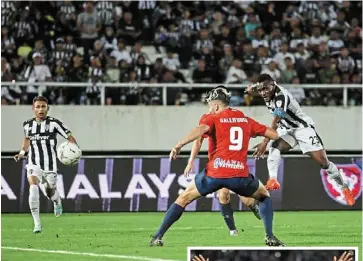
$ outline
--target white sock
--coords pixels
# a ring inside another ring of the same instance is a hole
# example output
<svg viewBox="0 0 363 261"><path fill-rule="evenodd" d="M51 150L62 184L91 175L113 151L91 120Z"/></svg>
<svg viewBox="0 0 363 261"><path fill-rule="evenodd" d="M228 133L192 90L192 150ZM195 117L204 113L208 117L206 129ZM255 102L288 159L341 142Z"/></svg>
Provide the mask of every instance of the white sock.
<svg viewBox="0 0 363 261"><path fill-rule="evenodd" d="M60 200L60 196L59 193L56 189L52 197L51 195L51 198L50 198L55 204L59 204L61 199Z"/></svg>
<svg viewBox="0 0 363 261"><path fill-rule="evenodd" d="M277 179L279 164L280 166L281 156L280 152L278 149L274 148L271 147L269 150L269 154L267 160L267 165L269 173L270 178L274 178Z"/></svg>
<svg viewBox="0 0 363 261"><path fill-rule="evenodd" d="M34 222L35 226L36 224L40 224L39 207L40 203L39 202L39 189L37 185L35 185L31 184L29 190L29 205Z"/></svg>
<svg viewBox="0 0 363 261"><path fill-rule="evenodd" d="M331 162L329 162L329 165L327 169L326 170L329 176L330 177L336 182L341 189L345 189L347 186L344 182L344 181L339 171L339 170L335 164Z"/></svg>

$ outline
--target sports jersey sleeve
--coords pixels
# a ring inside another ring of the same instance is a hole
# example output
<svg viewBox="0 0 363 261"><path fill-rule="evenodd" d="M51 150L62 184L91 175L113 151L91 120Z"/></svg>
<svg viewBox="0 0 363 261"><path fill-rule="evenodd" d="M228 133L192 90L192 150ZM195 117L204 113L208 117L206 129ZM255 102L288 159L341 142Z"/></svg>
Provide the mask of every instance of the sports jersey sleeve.
<svg viewBox="0 0 363 261"><path fill-rule="evenodd" d="M288 105L289 105L289 99L287 95L282 94L277 96L276 95L275 102L275 108L273 112L273 115L281 118L284 118L286 114Z"/></svg>
<svg viewBox="0 0 363 261"><path fill-rule="evenodd" d="M204 124L201 122L210 114L203 114L199 121L199 124L198 125ZM204 138L208 138L208 133L205 133L205 135L204 133L202 137Z"/></svg>
<svg viewBox="0 0 363 261"><path fill-rule="evenodd" d="M249 124L250 122L251 130L251 137L261 136L265 135L266 129L267 131L267 126L259 123L251 118L248 118Z"/></svg>
<svg viewBox="0 0 363 261"><path fill-rule="evenodd" d="M214 119L212 115L210 114L204 114L201 118L199 122L199 125L205 124L205 125L209 126L210 129L209 132L204 134L203 137L204 138L208 137L214 128Z"/></svg>
<svg viewBox="0 0 363 261"><path fill-rule="evenodd" d="M63 136L66 140L71 134L71 132L60 120L56 119L53 118L53 120L55 124L55 128L60 135Z"/></svg>
<svg viewBox="0 0 363 261"><path fill-rule="evenodd" d="M25 138L29 138L29 134L28 136L29 130L29 123L30 122L27 121L23 122L23 129Z"/></svg>

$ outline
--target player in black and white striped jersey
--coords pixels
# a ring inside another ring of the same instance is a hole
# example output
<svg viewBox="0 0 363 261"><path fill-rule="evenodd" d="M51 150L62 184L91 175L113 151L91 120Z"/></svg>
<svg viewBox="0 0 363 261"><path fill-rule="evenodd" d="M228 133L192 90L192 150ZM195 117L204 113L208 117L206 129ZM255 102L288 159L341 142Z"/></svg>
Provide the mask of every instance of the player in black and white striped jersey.
<svg viewBox="0 0 363 261"><path fill-rule="evenodd" d="M356 202L348 186L344 181L340 172L336 165L330 161L327 156L321 139L315 129L313 120L309 116L305 114L299 104L291 94L285 89L277 84L269 74L261 74L258 78L258 83L247 88L247 92L257 91L259 95L263 98L267 107L274 117L271 127L277 131L280 137L278 140L272 142L267 160L267 165L270 177L266 185L267 190L275 190L280 188L280 184L277 180L278 169L281 161L281 152L286 152L298 145L303 153L308 155L323 168L336 183L344 196L348 205L352 206ZM265 139L264 141L254 147L256 150L254 154L257 158L262 158L270 141L269 139Z"/></svg>
<svg viewBox="0 0 363 261"><path fill-rule="evenodd" d="M25 136L23 144L19 153L14 156L15 161L25 158L25 154L28 153L26 166L29 185L29 204L34 222L34 233L40 233L42 230L39 214L39 188L42 189L49 199L53 201L54 205L54 212L56 217L59 217L63 211L61 200L56 187L57 177L57 156L56 152L57 140L57 133L72 143L76 143L75 139L72 135L70 131L62 122L55 118L47 116L49 109L48 100L41 96L33 98L33 109L35 117L25 121L23 127Z"/></svg>

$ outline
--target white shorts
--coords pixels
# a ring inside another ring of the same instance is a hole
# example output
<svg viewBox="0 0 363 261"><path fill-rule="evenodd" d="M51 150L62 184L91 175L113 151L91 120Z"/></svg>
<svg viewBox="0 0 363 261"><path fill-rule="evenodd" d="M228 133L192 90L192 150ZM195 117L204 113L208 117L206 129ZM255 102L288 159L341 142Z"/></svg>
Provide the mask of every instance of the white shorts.
<svg viewBox="0 0 363 261"><path fill-rule="evenodd" d="M44 171L39 167L36 165L28 164L26 165L27 173L27 177L34 176L36 176L39 180L40 183L46 187L44 188L52 188L50 189L56 188L57 180L57 173L55 172Z"/></svg>
<svg viewBox="0 0 363 261"><path fill-rule="evenodd" d="M277 129L277 132L281 138L285 141L293 148L297 145L299 145L300 149L301 150L303 154L310 152L322 150L324 149L322 142L322 141L316 132L312 127L306 127L308 128L304 128L290 129L288 130L280 128Z"/></svg>

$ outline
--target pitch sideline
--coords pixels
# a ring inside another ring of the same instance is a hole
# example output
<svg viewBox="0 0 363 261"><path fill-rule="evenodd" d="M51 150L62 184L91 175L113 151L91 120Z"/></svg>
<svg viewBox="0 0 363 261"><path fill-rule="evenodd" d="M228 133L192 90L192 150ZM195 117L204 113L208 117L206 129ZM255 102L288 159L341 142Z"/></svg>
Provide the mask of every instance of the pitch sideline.
<svg viewBox="0 0 363 261"><path fill-rule="evenodd" d="M154 258L142 256L130 256L126 255L104 254L91 253L83 252L79 252L60 250L35 249L27 248L22 248L5 246L1 246L2 249L9 250L20 251L37 252L54 254L73 255L85 256L96 257L108 258L119 259L140 260L141 261L179 261L181 260L162 259L158 258Z"/></svg>

